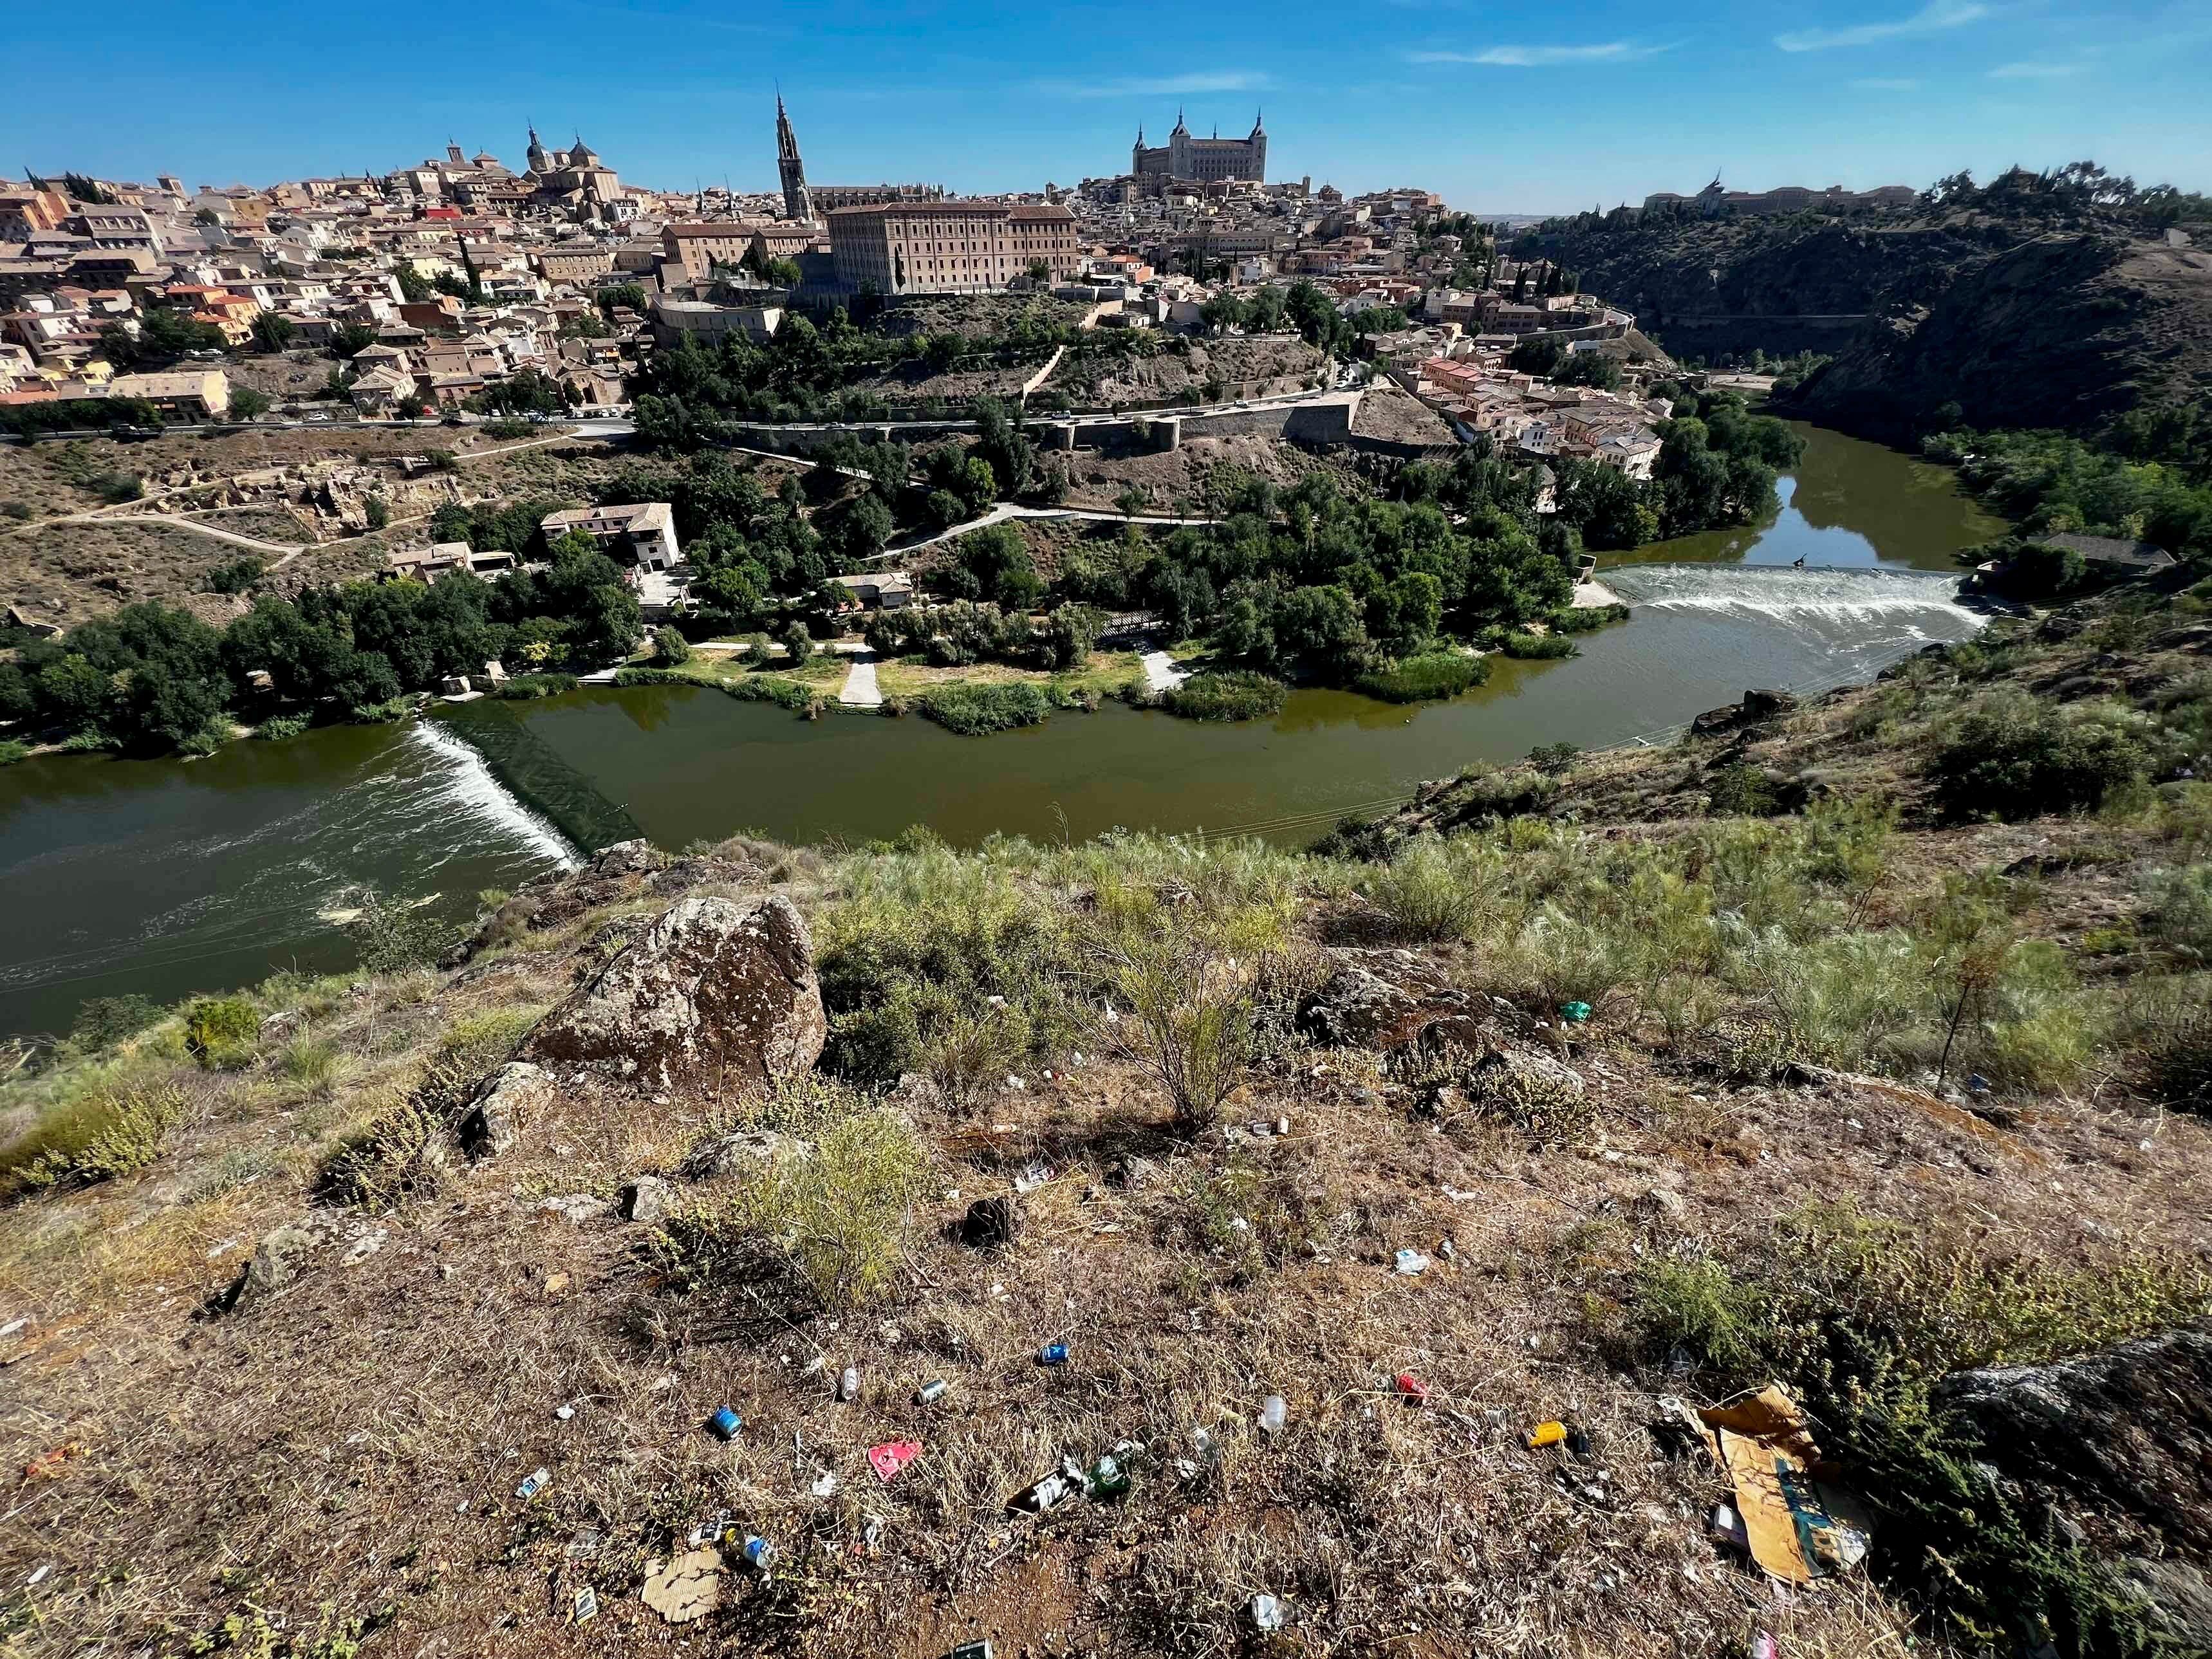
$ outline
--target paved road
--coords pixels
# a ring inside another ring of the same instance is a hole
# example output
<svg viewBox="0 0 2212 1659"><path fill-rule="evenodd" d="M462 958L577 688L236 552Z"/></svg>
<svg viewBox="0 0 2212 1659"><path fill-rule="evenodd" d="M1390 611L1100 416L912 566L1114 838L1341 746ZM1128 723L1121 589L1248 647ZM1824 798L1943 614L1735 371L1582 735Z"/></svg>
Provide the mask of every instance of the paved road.
<svg viewBox="0 0 2212 1659"><path fill-rule="evenodd" d="M852 657L848 674L839 694L839 702L847 706L859 708L879 708L884 701L878 685L876 665L878 659L872 652Z"/></svg>

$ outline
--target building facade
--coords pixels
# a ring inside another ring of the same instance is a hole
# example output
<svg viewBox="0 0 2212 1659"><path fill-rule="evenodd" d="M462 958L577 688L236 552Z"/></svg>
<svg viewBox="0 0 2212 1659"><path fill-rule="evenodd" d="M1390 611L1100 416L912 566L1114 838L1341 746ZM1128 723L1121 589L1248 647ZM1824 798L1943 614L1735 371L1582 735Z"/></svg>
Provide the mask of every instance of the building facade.
<svg viewBox="0 0 2212 1659"><path fill-rule="evenodd" d="M776 125L779 175L787 219L809 222L814 218L814 207L809 197L798 143L779 93L777 99Z"/></svg>
<svg viewBox="0 0 2212 1659"><path fill-rule="evenodd" d="M993 292L1006 289L1042 259L1055 279L1074 273L1080 259L1073 216L1066 208L1048 204L1016 204L949 198L843 208L827 213L836 280L846 290L885 295Z"/></svg>
<svg viewBox="0 0 2212 1659"><path fill-rule="evenodd" d="M1264 182L1267 139L1259 114L1251 132L1243 139L1197 138L1189 134L1181 112L1165 146L1146 147L1140 127L1133 149L1132 174L1139 180L1212 182L1233 179Z"/></svg>

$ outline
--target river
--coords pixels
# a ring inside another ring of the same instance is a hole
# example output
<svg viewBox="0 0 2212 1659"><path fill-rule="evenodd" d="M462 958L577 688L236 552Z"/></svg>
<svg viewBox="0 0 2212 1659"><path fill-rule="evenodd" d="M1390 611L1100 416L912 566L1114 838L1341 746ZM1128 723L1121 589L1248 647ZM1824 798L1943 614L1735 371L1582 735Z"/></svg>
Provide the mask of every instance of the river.
<svg viewBox="0 0 2212 1659"><path fill-rule="evenodd" d="M984 739L960 739L923 720L835 715L813 722L692 686L590 690L540 702L459 705L410 727L329 727L280 744L242 743L196 763L46 757L0 772L0 1033L64 1030L84 997L136 993L162 1000L253 981L278 968L337 969L349 960L346 935L328 918L361 883L465 914L480 889L510 886L573 858L572 848L640 832L672 848L742 830L795 841L866 841L921 823L963 844L995 832L1082 838L1116 826L1310 840L1345 815L1391 805L1424 780L1561 740L1589 748L1654 738L1753 686L1823 687L1863 679L1927 641L1966 637L1980 619L1956 604L1956 550L2000 532L1936 467L1820 428L1802 428L1808 447L1773 523L1666 543L1608 562L1603 578L1632 605L1632 620L1582 637L1577 659L1533 664L1493 658L1490 683L1447 703L1401 708L1336 691L1296 690L1273 720L1211 726L1115 705Z"/></svg>

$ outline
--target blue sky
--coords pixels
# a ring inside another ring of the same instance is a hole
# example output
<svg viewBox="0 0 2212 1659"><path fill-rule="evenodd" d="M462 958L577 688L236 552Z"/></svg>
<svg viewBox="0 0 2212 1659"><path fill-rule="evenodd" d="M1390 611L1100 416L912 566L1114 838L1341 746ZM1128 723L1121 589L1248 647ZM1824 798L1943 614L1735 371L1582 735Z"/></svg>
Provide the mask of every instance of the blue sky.
<svg viewBox="0 0 2212 1659"><path fill-rule="evenodd" d="M1420 183L1478 212L1546 212L1698 187L1718 169L1731 185L1924 184L1941 173L2093 158L2140 179L2212 190L2212 121L2203 90L2212 63L2212 12L2199 0L1809 0L1685 7L1593 1L1575 9L1526 0L1373 0L1368 4L921 3L917 1L484 0L465 5L116 0L94 14L7 0L9 56L42 72L13 76L0 118L0 166L141 179L173 170L191 186L394 167L456 141L520 167L526 122L558 143L580 131L627 181L675 189L726 177L741 189L774 184L773 100L780 80L815 180L936 179L963 191L1026 188L1123 169L1138 123L1158 143L1182 105L1195 132L1243 133L1265 105L1272 175L1362 188Z"/></svg>

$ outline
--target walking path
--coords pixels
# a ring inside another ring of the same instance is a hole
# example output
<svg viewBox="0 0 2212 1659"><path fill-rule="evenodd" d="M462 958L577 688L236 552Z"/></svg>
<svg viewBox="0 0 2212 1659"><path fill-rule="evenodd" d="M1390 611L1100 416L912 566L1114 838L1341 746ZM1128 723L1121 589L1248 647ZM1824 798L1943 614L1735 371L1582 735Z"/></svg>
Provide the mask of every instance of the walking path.
<svg viewBox="0 0 2212 1659"><path fill-rule="evenodd" d="M854 656L837 700L845 706L857 708L879 708L884 702L878 683L876 655L872 653Z"/></svg>
<svg viewBox="0 0 2212 1659"><path fill-rule="evenodd" d="M1146 678L1148 690L1157 695L1174 689L1190 678L1189 672L1176 666L1170 653L1163 649L1146 653L1139 659Z"/></svg>
<svg viewBox="0 0 2212 1659"><path fill-rule="evenodd" d="M1226 521L1218 518L1140 514L1133 516L1115 510L1028 507L1001 501L983 515L914 542L885 547L883 556L887 558L915 552L996 524L1015 520L1048 520L1068 519L1100 522L1131 523L1139 525L1206 526Z"/></svg>

